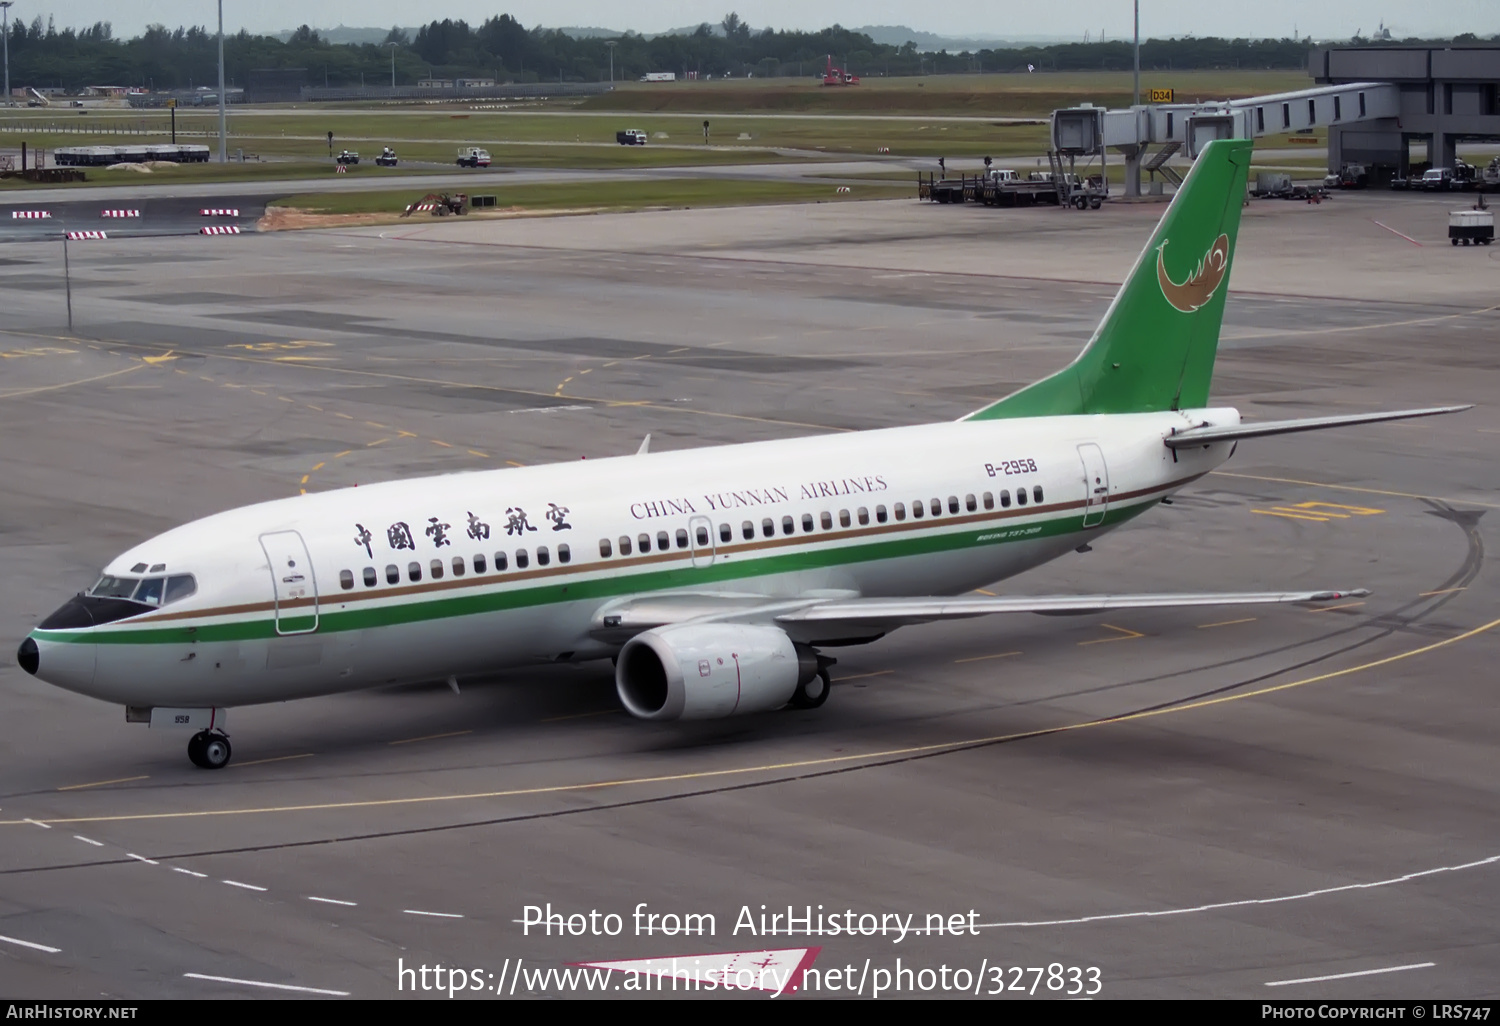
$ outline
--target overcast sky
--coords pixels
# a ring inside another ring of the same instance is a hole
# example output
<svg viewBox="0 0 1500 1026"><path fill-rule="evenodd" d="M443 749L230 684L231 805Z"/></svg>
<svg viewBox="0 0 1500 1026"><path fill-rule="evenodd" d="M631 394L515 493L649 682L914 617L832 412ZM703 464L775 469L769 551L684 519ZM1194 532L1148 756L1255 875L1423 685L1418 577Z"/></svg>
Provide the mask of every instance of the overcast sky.
<svg viewBox="0 0 1500 1026"><path fill-rule="evenodd" d="M225 29L269 33L307 23L319 28L411 25L445 17L466 19L472 25L505 11L527 26L595 26L651 33L719 19L733 9L753 28L816 29L835 23L850 26L873 24L900 25L951 36L1043 36L1081 39L1086 27L1096 37L1125 38L1131 31L1132 0L1071 0L1064 4L990 3L927 5L898 0L638 0L628 4L598 0L442 0L421 4L384 0L224 0ZM1500 0L1259 0L1230 4L1204 0L1141 0L1141 30L1143 36L1284 37L1295 31L1318 38L1345 39L1359 30L1370 35L1381 21L1396 35L1450 35L1468 31L1484 36L1500 33ZM11 18L53 17L59 27L110 21L117 36L137 36L147 24L216 26L216 3L207 0L16 0Z"/></svg>

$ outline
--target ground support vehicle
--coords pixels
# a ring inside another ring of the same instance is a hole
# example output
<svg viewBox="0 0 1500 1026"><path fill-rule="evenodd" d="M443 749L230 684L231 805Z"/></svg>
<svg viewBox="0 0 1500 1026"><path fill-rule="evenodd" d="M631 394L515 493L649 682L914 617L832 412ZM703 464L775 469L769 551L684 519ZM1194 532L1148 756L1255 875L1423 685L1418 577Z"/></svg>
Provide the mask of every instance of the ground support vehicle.
<svg viewBox="0 0 1500 1026"><path fill-rule="evenodd" d="M463 147L458 150L457 165L461 167L489 167L491 162L490 155L487 150L476 147Z"/></svg>
<svg viewBox="0 0 1500 1026"><path fill-rule="evenodd" d="M352 164L357 165L360 161L359 152L344 150L339 153L336 159L337 164L349 165Z"/></svg>
<svg viewBox="0 0 1500 1026"><path fill-rule="evenodd" d="M1494 240L1494 216L1493 211L1480 207L1467 210L1450 212L1448 233L1451 245L1488 245Z"/></svg>
<svg viewBox="0 0 1500 1026"><path fill-rule="evenodd" d="M380 156L374 159L377 166L393 167L397 166L398 161L396 152L391 147L385 147Z"/></svg>
<svg viewBox="0 0 1500 1026"><path fill-rule="evenodd" d="M616 132L616 139L618 144L623 145L646 145L648 137L647 133L641 130L625 130Z"/></svg>
<svg viewBox="0 0 1500 1026"><path fill-rule="evenodd" d="M469 195L460 193L430 193L409 205L400 216L407 217L414 213L426 212L433 216L464 215L469 211Z"/></svg>

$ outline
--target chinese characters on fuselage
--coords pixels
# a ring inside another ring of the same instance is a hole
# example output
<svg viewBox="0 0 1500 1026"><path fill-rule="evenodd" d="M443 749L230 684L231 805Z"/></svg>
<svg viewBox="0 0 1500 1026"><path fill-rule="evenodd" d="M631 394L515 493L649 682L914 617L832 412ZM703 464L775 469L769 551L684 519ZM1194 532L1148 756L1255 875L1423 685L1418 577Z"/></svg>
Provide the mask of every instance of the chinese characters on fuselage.
<svg viewBox="0 0 1500 1026"><path fill-rule="evenodd" d="M452 546L452 524L439 516L428 516L423 533L435 549ZM419 547L407 521L396 521L386 529L387 544L391 550L415 550ZM531 523L526 509L521 506L512 506L505 509L505 534L514 536L538 531ZM466 535L471 539L480 541L490 539L492 528L473 511L465 510ZM572 526L567 519L570 509L550 501L543 517L551 523L553 532L571 530ZM369 557L373 558L372 544L374 534L361 523L356 523L353 539L357 547L364 549Z"/></svg>

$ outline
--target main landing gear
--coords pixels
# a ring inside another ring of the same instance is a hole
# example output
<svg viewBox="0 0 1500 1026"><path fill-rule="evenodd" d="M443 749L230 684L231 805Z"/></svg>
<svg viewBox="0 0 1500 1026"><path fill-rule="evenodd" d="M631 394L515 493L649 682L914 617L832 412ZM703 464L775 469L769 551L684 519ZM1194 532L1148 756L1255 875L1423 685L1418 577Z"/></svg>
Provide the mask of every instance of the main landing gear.
<svg viewBox="0 0 1500 1026"><path fill-rule="evenodd" d="M816 674L811 679L797 687L788 704L795 709L811 709L820 707L826 702L831 690L831 680L826 668L820 666Z"/></svg>
<svg viewBox="0 0 1500 1026"><path fill-rule="evenodd" d="M219 769L227 765L231 759L232 750L227 736L217 731L204 730L197 733L190 740L188 746L188 754L191 762L196 766L206 769Z"/></svg>

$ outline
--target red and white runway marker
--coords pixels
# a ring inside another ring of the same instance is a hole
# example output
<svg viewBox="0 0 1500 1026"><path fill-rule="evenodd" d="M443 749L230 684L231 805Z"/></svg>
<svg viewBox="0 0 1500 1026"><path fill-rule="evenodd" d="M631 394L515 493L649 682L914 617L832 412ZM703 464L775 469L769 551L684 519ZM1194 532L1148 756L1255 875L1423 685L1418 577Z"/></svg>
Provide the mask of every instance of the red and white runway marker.
<svg viewBox="0 0 1500 1026"><path fill-rule="evenodd" d="M236 217L240 216L239 210L235 208L205 208L200 210L200 216L209 217Z"/></svg>
<svg viewBox="0 0 1500 1026"><path fill-rule="evenodd" d="M104 218L140 218L140 210L105 209L101 211L100 216Z"/></svg>
<svg viewBox="0 0 1500 1026"><path fill-rule="evenodd" d="M107 239L107 233L104 231L70 231L65 233L68 240L82 240Z"/></svg>
<svg viewBox="0 0 1500 1026"><path fill-rule="evenodd" d="M35 219L52 218L51 212L47 210L13 210L11 213L12 219Z"/></svg>
<svg viewBox="0 0 1500 1026"><path fill-rule="evenodd" d="M241 234L241 229L236 226L206 226L199 229L199 234L208 235L218 235Z"/></svg>

